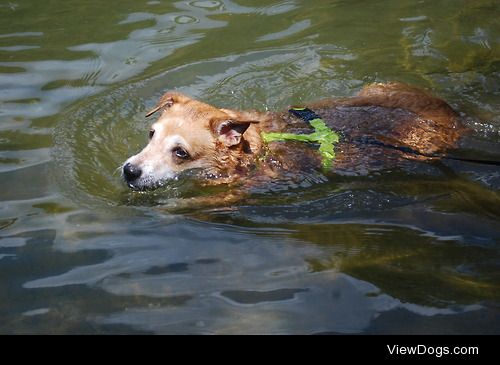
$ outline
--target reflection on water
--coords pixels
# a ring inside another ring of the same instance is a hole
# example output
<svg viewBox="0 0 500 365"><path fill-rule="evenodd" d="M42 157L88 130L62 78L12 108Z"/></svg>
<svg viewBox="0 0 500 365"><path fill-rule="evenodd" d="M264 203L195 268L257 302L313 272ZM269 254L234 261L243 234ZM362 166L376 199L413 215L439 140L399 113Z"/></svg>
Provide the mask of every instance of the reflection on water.
<svg viewBox="0 0 500 365"><path fill-rule="evenodd" d="M96 0L49 3L21 0L0 5L0 236L0 333L498 333L500 213L500 175L497 166L451 161L409 166L363 177L305 177L303 184L274 186L235 206L174 212L168 207L197 188L184 180L155 193L132 193L123 186L117 167L145 144L150 121L143 114L166 89L176 89L215 105L245 109L274 110L327 97L352 95L367 82L397 80L423 86L449 101L475 131L455 153L465 158L500 159L499 87L500 37L495 1L391 2L293 1L122 1L119 8Z"/></svg>
<svg viewBox="0 0 500 365"><path fill-rule="evenodd" d="M368 328L372 320L385 312L397 309L425 317L455 315L484 309L479 305L455 305L425 306L403 301L385 293L375 285L342 273L344 262L349 264L349 256L359 256L361 248L350 247L345 232L339 232L343 246L324 249L319 245L311 245L302 239L303 234L290 229L270 230L266 233L197 222L185 222L158 220L151 217L147 220L139 220L137 226L117 234L111 221L104 228L95 223L97 217L69 213L67 220L79 223L81 230L67 233L53 243L60 253L52 259L56 263L66 261L57 256L72 254L64 272L23 282L23 288L54 293L65 287L84 293L97 289L113 295L107 303L101 303L103 312L91 314L97 325L126 324L138 330L168 333L311 333L323 332L358 333ZM58 303L52 311L66 312L70 303ZM50 310L43 308L29 316L50 314ZM107 314L118 302L124 310ZM319 267L318 261L331 260L328 267ZM379 233L385 230L373 228L365 234ZM42 261L47 259L43 250L37 253ZM78 265L78 255L80 260L95 261ZM137 239L147 235L147 241ZM374 266L372 275L379 271ZM387 264L394 258L392 252ZM407 277L405 286L411 284ZM51 232L45 232L49 239ZM395 291L389 287L387 292ZM328 244L335 245L335 240Z"/></svg>

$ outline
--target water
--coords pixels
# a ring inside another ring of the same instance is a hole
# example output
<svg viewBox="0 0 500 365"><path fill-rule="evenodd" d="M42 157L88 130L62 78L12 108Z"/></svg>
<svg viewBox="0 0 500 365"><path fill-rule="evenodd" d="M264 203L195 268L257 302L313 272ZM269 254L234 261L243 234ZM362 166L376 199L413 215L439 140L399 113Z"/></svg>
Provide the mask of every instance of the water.
<svg viewBox="0 0 500 365"><path fill-rule="evenodd" d="M373 174L363 178L335 178L256 192L250 200L237 205L180 211L169 209L191 192L193 186L182 182L165 192L142 194L129 192L121 181L117 167L146 143L149 122L143 116L165 90L175 89L215 105L245 109L275 110L325 97L354 95L366 82L395 80L419 85L447 100L475 131L475 137L460 153L467 157L500 158L500 30L497 1L269 1L230 0L210 1L120 1L120 5L94 0L51 1L15 0L0 5L0 333L500 333L500 228L499 167L450 161Z"/></svg>

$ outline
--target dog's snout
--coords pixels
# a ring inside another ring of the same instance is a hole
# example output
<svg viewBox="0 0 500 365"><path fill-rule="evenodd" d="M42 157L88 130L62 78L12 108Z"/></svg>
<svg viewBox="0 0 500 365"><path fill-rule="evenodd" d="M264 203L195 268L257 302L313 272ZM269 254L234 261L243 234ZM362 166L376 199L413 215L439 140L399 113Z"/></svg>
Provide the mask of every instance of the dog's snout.
<svg viewBox="0 0 500 365"><path fill-rule="evenodd" d="M126 163L123 168L123 172L126 180L130 182L135 180L141 176L142 172L142 170L137 166L130 163Z"/></svg>

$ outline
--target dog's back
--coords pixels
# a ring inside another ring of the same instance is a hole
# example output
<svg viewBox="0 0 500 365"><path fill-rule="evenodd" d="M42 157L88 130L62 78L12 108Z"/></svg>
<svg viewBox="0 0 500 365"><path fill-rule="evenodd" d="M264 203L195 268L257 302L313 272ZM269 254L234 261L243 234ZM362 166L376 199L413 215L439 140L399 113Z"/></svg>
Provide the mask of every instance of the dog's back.
<svg viewBox="0 0 500 365"><path fill-rule="evenodd" d="M459 139L469 131L461 122L456 112L445 102L417 88L398 83L368 85L357 96L350 98L324 100L307 106L320 116L331 129L341 134L341 141L335 148L336 156L332 172L351 175L365 174L371 171L394 167L409 160L426 160L438 158L447 151L456 147ZM283 114L282 118L286 119L285 130L298 134L307 133L308 125L291 116ZM289 151L298 161L303 160L296 151ZM294 149L299 147L296 143Z"/></svg>
<svg viewBox="0 0 500 365"><path fill-rule="evenodd" d="M353 98L322 102L313 105L333 129L339 130L354 139L362 137L370 137L385 143L408 148L425 155L430 155L456 147L456 143L467 130L460 121L456 112L445 102L417 88L397 83L375 84L365 87L358 95Z"/></svg>

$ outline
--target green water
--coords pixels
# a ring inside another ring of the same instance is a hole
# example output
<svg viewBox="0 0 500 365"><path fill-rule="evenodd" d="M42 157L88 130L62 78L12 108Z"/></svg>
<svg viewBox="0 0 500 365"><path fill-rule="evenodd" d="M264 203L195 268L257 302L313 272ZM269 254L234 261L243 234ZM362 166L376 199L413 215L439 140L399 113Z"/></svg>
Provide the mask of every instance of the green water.
<svg viewBox="0 0 500 365"><path fill-rule="evenodd" d="M256 191L253 199L238 205L173 212L170 208L196 188L186 181L164 191L144 194L129 192L116 168L145 145L150 121L143 116L165 90L175 89L215 105L236 109L277 110L326 97L354 95L364 84L392 80L416 84L447 100L476 132L460 153L465 157L500 159L500 5L498 1L304 1L217 1L55 1L14 0L0 3L0 333L500 333L500 168L451 160L436 164L416 164L412 168L387 171L358 178L339 177L320 181L308 178L296 186L278 185L271 191Z"/></svg>

